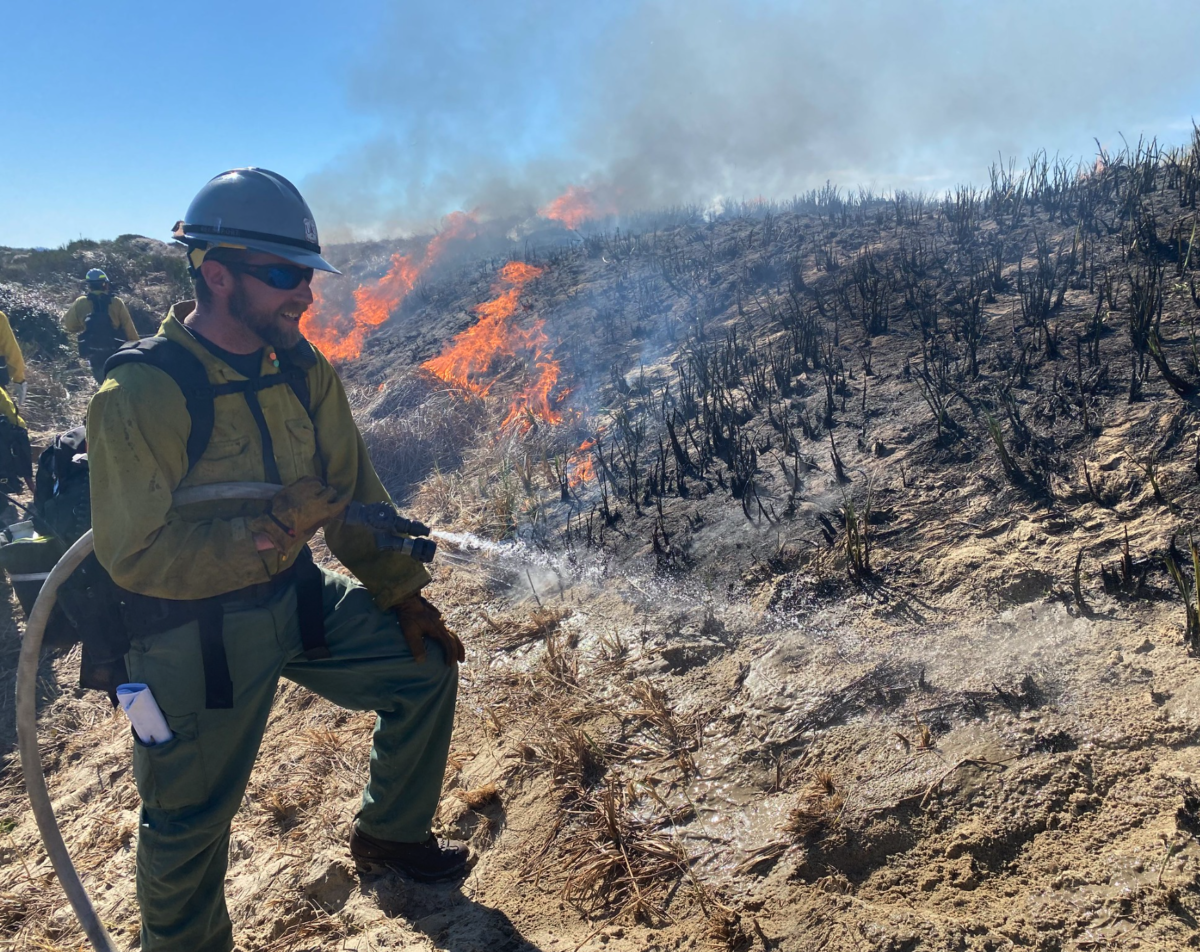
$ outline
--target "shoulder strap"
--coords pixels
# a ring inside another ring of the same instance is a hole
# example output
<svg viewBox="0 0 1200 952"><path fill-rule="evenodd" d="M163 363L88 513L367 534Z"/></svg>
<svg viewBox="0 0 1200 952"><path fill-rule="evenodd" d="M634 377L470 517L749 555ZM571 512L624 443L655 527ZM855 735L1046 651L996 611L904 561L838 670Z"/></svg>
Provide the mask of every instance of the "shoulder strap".
<svg viewBox="0 0 1200 952"><path fill-rule="evenodd" d="M288 378L288 382L297 398L311 419L314 412L311 402L311 393L307 374L309 369L317 364L316 353L309 342L302 338L299 343L288 350L279 352L281 363L280 369Z"/></svg>
<svg viewBox="0 0 1200 952"><path fill-rule="evenodd" d="M207 447L213 430L215 389L208 379L207 373L201 361L180 344L165 337L153 336L128 343L115 352L104 364L105 377L116 367L128 363L142 363L149 364L168 374L179 387L184 397L191 424L187 444L188 471L195 466Z"/></svg>

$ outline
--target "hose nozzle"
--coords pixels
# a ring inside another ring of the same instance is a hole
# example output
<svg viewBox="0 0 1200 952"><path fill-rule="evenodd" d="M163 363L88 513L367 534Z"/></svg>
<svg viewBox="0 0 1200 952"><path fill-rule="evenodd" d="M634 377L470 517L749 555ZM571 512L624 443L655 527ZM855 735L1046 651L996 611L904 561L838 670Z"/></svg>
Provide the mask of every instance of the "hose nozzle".
<svg viewBox="0 0 1200 952"><path fill-rule="evenodd" d="M347 507L344 518L345 524L361 526L373 530L378 548L398 551L424 563L432 562L436 553L437 544L428 538L413 538L429 536L430 528L421 522L403 517L389 503L373 503L351 502Z"/></svg>

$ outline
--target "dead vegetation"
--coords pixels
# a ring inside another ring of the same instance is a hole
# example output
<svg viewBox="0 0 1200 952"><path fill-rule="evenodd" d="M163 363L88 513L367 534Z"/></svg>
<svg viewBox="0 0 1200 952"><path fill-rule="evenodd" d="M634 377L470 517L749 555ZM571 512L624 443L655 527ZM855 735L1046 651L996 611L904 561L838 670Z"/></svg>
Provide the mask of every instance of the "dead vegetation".
<svg viewBox="0 0 1200 952"><path fill-rule="evenodd" d="M825 769L817 769L796 804L789 813L783 827L784 831L799 840L803 841L835 828L845 801L835 783L832 773Z"/></svg>
<svg viewBox="0 0 1200 952"><path fill-rule="evenodd" d="M385 337L363 361L364 414L379 417L379 447L429 439L430 449L394 461L398 494L418 481L414 503L428 517L494 538L519 537L585 557L651 558L660 571L685 573L734 553L728 540L726 512L798 552L792 571L815 574L830 594L857 587L893 599L896 585L958 587L966 576L923 579L919 566L933 541L920 530L949 506L982 529L1048 516L1051 526L1103 520L1100 545L1079 566L1080 597L1104 580L1094 573L1112 554L1112 531L1157 505L1186 533L1195 484L1189 427L1200 382L1200 352L1195 343L1195 210L1190 198L1200 139L1175 149L1142 140L1085 167L1035 154L1026 164L996 163L984 189L960 188L944 196L847 194L831 186L784 203L730 204L714 215L687 208L641 219L645 229L591 234L582 245L532 256L545 271L522 299L569 345L558 348L568 398L562 425L533 420L498 434L492 407L429 391L418 375L394 374L395 360L424 359L458 326L446 313L467 314L492 279L485 267L462 298L462 274L404 305L398 326L411 330L404 346ZM1051 556L1048 574L1073 591L1078 547ZM1159 589L1170 585L1161 533L1144 554ZM999 583L1006 569L989 557L989 578ZM1170 436L1158 441L1160 400ZM452 445L455 459L428 464ZM979 598L988 586L970 585L964 595ZM467 432L487 418L483 438Z"/></svg>

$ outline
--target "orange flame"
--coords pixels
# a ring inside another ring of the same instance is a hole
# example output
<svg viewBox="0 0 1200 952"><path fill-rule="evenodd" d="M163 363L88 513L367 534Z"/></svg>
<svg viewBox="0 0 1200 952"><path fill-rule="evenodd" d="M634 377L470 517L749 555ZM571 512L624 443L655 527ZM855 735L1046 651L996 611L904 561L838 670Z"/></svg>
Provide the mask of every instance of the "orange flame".
<svg viewBox="0 0 1200 952"><path fill-rule="evenodd" d="M441 257L451 242L475 238L477 221L473 214L457 211L443 219L443 228L427 245L419 262L410 255L394 254L388 272L374 284L363 284L353 291L355 307L352 315L329 311L317 285L313 285L314 302L301 318L301 332L330 360L346 360L358 357L368 336L397 310L420 278Z"/></svg>
<svg viewBox="0 0 1200 952"><path fill-rule="evenodd" d="M513 401L502 426L514 424L527 431L538 420L551 424L561 422L562 414L557 408L566 392L554 393L560 374L560 367L547 347L548 339L543 329L545 323L538 319L527 330L516 326L513 321L524 285L541 275L545 269L519 262L511 262L501 269L497 296L476 306L479 321L449 342L438 356L421 365L441 379L479 396L486 396L496 382L499 362L504 358L524 360L530 381Z"/></svg>
<svg viewBox="0 0 1200 952"><path fill-rule="evenodd" d="M575 229L585 221L603 217L617 213L617 208L613 202L600 199L591 189L573 185L568 187L566 192L553 200L538 212L541 217L559 221L571 229Z"/></svg>
<svg viewBox="0 0 1200 952"><path fill-rule="evenodd" d="M574 488L594 479L594 463L590 451L596 443L596 439L587 439L578 448L575 456L568 460L570 470L568 478L570 487Z"/></svg>

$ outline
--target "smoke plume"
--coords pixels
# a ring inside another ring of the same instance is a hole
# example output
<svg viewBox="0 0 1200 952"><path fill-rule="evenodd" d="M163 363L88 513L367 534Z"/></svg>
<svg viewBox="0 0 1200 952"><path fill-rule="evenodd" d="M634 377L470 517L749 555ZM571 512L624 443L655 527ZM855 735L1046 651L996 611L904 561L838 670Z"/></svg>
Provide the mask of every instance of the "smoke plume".
<svg viewBox="0 0 1200 952"><path fill-rule="evenodd" d="M501 5L469 0L448 5L408 5L381 29L346 83L350 106L377 121L379 132L304 183L329 238L394 233L428 225L453 208L477 209L486 216L530 215L575 184L591 188L622 211L733 198L785 198L831 179L841 185L935 190L986 178L986 166L1001 153L1021 160L1035 148L1088 159L1096 135L1107 147L1144 132L1182 139L1191 129L1181 125L1200 87L1200 67L1192 49L1200 22L1200 4L1168 0L965 3L947 0L845 4L824 0L625 0L600 8L526 0Z"/></svg>

